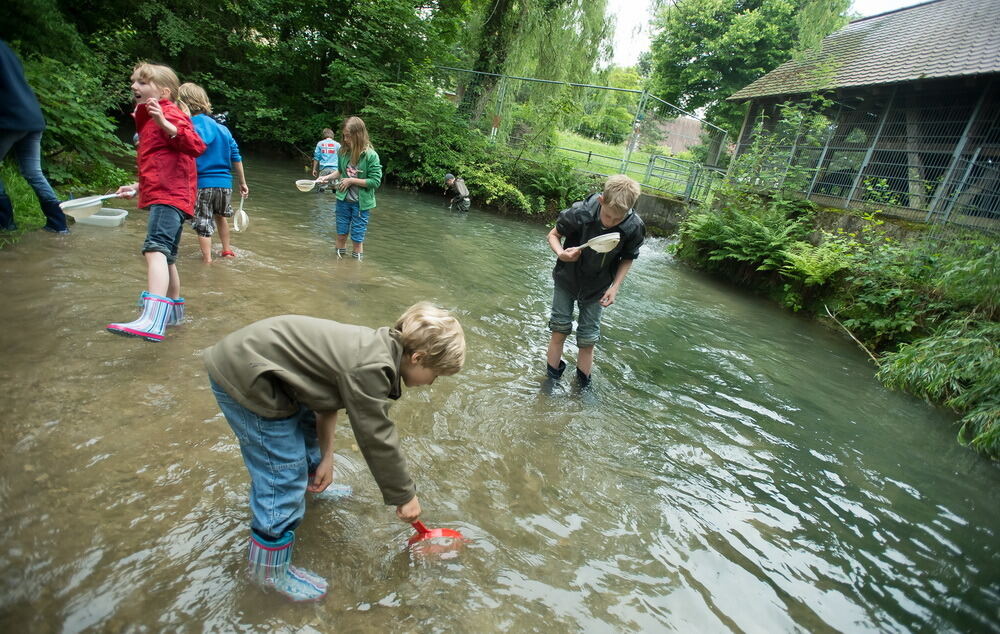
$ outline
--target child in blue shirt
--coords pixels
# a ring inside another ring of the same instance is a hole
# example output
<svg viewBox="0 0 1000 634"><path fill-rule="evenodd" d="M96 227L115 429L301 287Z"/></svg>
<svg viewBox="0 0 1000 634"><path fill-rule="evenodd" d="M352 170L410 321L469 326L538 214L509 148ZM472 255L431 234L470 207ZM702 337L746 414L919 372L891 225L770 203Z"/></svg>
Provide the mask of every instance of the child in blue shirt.
<svg viewBox="0 0 1000 634"><path fill-rule="evenodd" d="M195 129L208 148L196 159L197 167L198 189L192 226L198 234L204 263L212 263L212 236L217 226L222 244L221 257L226 258L236 258L230 243L230 232L226 218L234 216L231 201L233 179L232 172L235 171L238 178L241 197L246 198L249 192L238 146L227 127L219 123L212 116L212 106L204 89L193 83L183 83L179 89L180 100L190 109Z"/></svg>
<svg viewBox="0 0 1000 634"><path fill-rule="evenodd" d="M322 132L323 139L318 142L314 151L312 167L312 175L314 179L320 176L325 176L338 169L338 159L337 155L342 145L334 139L335 134L333 130L329 128L324 128ZM319 184L319 191L327 191L329 186L326 182Z"/></svg>

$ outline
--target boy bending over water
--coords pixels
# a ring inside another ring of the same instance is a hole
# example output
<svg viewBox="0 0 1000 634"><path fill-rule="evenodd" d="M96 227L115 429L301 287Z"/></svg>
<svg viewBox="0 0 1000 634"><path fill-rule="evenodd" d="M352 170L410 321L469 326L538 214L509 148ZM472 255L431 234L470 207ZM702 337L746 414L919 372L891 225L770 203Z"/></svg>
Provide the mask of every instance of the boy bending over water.
<svg viewBox="0 0 1000 634"><path fill-rule="evenodd" d="M291 564L294 532L304 517L306 491L323 492L333 481L333 442L338 410L346 409L358 445L388 505L395 505L397 518L406 522L416 521L422 513L393 422L388 417L389 406L401 396L401 383L409 387L432 384L438 376L456 374L464 364L465 342L462 327L453 315L424 301L408 308L392 328L373 329L304 316L288 315L264 319L234 332L203 352L216 401L240 443L242 455L251 479L250 501L249 574L255 582L296 601L318 600L326 594L327 582L321 577Z"/></svg>
<svg viewBox="0 0 1000 634"><path fill-rule="evenodd" d="M548 243L558 258L553 271L554 296L549 324L551 335L547 351L547 376L554 380L560 379L567 364L561 359L564 343L572 329L574 302L579 310L577 333L578 353L576 379L581 388L589 386L595 345L600 336L600 320L603 308L613 304L623 281L644 242L645 230L643 221L632 209L640 194L640 185L629 177L620 174L609 177L602 193L576 203L560 213L556 225L548 234ZM610 252L602 253L582 246L594 237L615 232L620 233L620 240Z"/></svg>

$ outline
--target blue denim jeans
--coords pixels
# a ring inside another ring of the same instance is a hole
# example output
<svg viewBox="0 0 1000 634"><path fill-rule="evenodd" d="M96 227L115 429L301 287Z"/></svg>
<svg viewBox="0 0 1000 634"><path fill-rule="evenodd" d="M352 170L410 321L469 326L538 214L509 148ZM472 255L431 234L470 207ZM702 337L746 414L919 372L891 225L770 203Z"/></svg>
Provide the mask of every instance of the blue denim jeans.
<svg viewBox="0 0 1000 634"><path fill-rule="evenodd" d="M337 235L346 235L349 231L351 240L356 243L362 243L365 238L370 212L360 210L358 203L344 200L338 200L336 204L336 213Z"/></svg>
<svg viewBox="0 0 1000 634"><path fill-rule="evenodd" d="M217 383L210 379L211 388L222 412L240 443L241 452L251 480L250 500L251 528L259 534L278 539L287 531L296 529L304 516L306 488L309 474L318 466L321 457L314 413L304 406L292 417L276 419L265 418L244 407L224 391Z"/></svg>
<svg viewBox="0 0 1000 634"><path fill-rule="evenodd" d="M178 209L170 205L160 204L154 204L150 206L147 228L147 235L142 247L142 253L153 252L159 252L165 254L168 264L175 264L186 215Z"/></svg>
<svg viewBox="0 0 1000 634"><path fill-rule="evenodd" d="M572 332L573 312L574 303L577 303L579 312L576 340L579 347L593 346L600 340L600 320L603 309L598 300L587 302L578 301L571 293L555 284L551 315L549 325L550 331L557 332L568 335Z"/></svg>
<svg viewBox="0 0 1000 634"><path fill-rule="evenodd" d="M9 130L0 130L0 160L1 162L12 149L21 174L34 190L39 200L41 208L47 219L46 227L58 231L67 229L66 218L59 204L59 200L43 173L41 167L41 145L42 131L33 132ZM0 181L0 227L7 227L13 222L13 208L12 203L4 188L2 181Z"/></svg>

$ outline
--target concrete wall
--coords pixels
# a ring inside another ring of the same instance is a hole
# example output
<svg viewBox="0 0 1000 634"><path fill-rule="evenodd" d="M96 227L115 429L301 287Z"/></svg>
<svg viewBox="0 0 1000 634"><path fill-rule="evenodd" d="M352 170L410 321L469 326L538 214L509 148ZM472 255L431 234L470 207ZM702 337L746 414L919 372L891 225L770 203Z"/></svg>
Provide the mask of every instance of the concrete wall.
<svg viewBox="0 0 1000 634"><path fill-rule="evenodd" d="M677 227L687 214L688 205L679 199L657 196L644 192L640 197L635 207L636 212L640 215L650 232L650 233L668 235L676 233Z"/></svg>

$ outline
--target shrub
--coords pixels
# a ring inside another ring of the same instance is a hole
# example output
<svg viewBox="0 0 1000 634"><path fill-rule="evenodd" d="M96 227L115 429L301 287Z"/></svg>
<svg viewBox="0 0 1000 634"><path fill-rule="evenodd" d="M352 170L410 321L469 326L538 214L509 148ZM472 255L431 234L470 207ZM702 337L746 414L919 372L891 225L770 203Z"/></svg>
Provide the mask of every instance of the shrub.
<svg viewBox="0 0 1000 634"><path fill-rule="evenodd" d="M946 405L964 414L960 422L959 441L995 457L1000 457L1000 322L956 318L941 324L931 335L911 344L903 345L897 352L886 354L878 376L887 386L902 389Z"/></svg>

